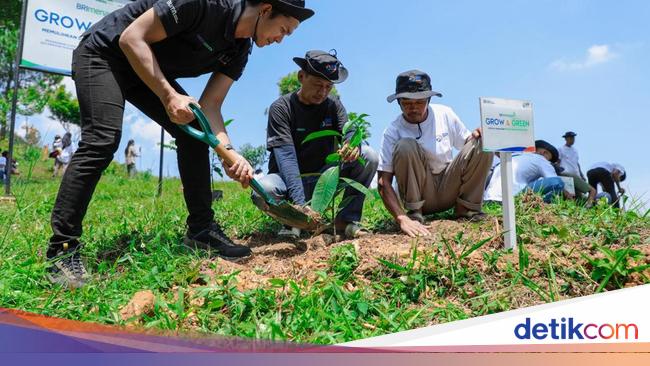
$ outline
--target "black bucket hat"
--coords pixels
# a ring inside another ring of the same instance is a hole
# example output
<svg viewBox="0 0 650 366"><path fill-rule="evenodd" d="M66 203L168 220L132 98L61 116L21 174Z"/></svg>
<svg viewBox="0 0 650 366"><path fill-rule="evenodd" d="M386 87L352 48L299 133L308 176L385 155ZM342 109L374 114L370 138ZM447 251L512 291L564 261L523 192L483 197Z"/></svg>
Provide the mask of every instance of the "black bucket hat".
<svg viewBox="0 0 650 366"><path fill-rule="evenodd" d="M544 140L536 140L535 143L535 147L544 149L550 152L552 156L551 161L553 164L558 162L559 158L559 153L557 149L551 144Z"/></svg>
<svg viewBox="0 0 650 366"><path fill-rule="evenodd" d="M302 22L307 19L314 15L314 11L311 9L305 7L305 0L262 0L262 1L270 4L279 12L285 15L293 17Z"/></svg>
<svg viewBox="0 0 650 366"><path fill-rule="evenodd" d="M399 98L418 99L425 99L433 96L442 97L441 93L432 90L430 76L424 72L417 70L411 70L399 74L396 80L396 86L395 93L387 97L387 101L390 103Z"/></svg>
<svg viewBox="0 0 650 366"><path fill-rule="evenodd" d="M335 84L341 83L347 79L348 75L348 71L337 58L336 50L333 49L329 52L318 50L312 50L307 52L304 58L296 57L293 58L294 62L304 71L311 75L323 78Z"/></svg>
<svg viewBox="0 0 650 366"><path fill-rule="evenodd" d="M570 137L574 137L578 135L576 133L572 131L569 131L567 132L561 137L565 138Z"/></svg>

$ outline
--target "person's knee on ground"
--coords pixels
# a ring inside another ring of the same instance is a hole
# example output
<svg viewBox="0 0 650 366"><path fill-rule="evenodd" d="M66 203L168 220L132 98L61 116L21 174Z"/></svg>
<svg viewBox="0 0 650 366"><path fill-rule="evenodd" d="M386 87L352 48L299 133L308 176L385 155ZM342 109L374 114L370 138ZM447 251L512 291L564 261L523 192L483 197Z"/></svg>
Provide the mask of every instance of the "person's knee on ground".
<svg viewBox="0 0 650 366"><path fill-rule="evenodd" d="M564 183L561 178L557 177L553 177L549 178L544 178L543 183L537 191L543 195L544 202L548 203L552 202L554 196L563 194L564 188Z"/></svg>
<svg viewBox="0 0 650 366"><path fill-rule="evenodd" d="M272 198L276 201L280 201L286 198L286 187L281 177L277 174L269 174L257 180L260 185L265 192ZM264 211L268 208L268 203L258 193L253 190L251 194L251 199L255 206L259 208L260 210Z"/></svg>
<svg viewBox="0 0 650 366"><path fill-rule="evenodd" d="M343 198L353 197L352 201L345 207L341 211L336 217L335 222L337 229L341 229L346 231L346 235L352 237L357 237L359 233L363 231L360 226L355 224L361 221L363 208L363 203L365 200L365 195L352 187L348 187ZM359 161L353 162L355 166L344 174L349 174L349 178L361 184L367 188L369 188L376 173L379 162L379 156L370 146L364 145L360 147L360 158L366 163L362 165Z"/></svg>

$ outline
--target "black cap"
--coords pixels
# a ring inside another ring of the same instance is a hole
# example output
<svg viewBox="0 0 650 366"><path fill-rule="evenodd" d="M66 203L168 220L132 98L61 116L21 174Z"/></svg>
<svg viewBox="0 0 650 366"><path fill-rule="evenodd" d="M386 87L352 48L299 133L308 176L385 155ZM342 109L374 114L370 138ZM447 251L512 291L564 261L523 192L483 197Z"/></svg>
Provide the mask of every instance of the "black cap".
<svg viewBox="0 0 650 366"><path fill-rule="evenodd" d="M559 158L559 153L557 149L551 144L544 140L536 140L535 143L535 147L544 149L550 152L552 156L551 161L551 163L555 163L558 162Z"/></svg>
<svg viewBox="0 0 650 366"><path fill-rule="evenodd" d="M348 71L337 58L336 50L331 50L329 53L324 51L316 50L311 50L306 53L305 58L296 57L292 59L301 69L309 74L325 79L333 83L341 83L347 79L348 75Z"/></svg>
<svg viewBox="0 0 650 366"><path fill-rule="evenodd" d="M304 21L314 15L314 11L308 8L305 8L305 0L261 0L264 2L268 3L272 5L274 9L283 14L295 18L300 22Z"/></svg>
<svg viewBox="0 0 650 366"><path fill-rule="evenodd" d="M396 99L402 98L415 99L424 99L433 96L442 97L441 93L432 90L430 76L424 72L417 70L411 70L399 74L396 80L396 86L395 93L387 97L388 103L392 102Z"/></svg>
<svg viewBox="0 0 650 366"><path fill-rule="evenodd" d="M570 137L574 137L578 135L576 133L572 131L569 131L567 132L561 137L565 138Z"/></svg>

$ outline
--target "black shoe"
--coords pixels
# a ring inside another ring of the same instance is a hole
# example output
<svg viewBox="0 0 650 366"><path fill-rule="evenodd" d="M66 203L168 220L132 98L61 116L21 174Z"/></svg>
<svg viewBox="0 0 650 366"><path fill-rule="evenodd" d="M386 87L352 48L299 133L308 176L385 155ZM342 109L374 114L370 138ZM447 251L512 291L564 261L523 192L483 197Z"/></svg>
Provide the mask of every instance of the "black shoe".
<svg viewBox="0 0 650 366"><path fill-rule="evenodd" d="M210 227L196 234L193 234L188 231L184 238L184 244L193 249L201 249L209 251L215 251L221 257L227 260L236 262L248 258L253 254L249 247L233 243L231 239L227 237L218 224L212 223Z"/></svg>
<svg viewBox="0 0 650 366"><path fill-rule="evenodd" d="M78 243L63 243L56 253L54 257L50 258L51 266L49 267L47 276L50 282L72 288L79 288L84 286L89 277L81 258L79 251L82 245Z"/></svg>

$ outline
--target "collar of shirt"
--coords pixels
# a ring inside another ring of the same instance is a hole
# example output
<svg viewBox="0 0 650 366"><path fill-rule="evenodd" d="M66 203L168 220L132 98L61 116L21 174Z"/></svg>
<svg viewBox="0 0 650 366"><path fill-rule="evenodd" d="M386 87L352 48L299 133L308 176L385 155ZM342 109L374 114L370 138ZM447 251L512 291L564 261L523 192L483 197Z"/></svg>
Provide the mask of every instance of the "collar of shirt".
<svg viewBox="0 0 650 366"><path fill-rule="evenodd" d="M419 128L423 131L423 138L425 134L425 128L431 128L432 125L435 119L434 113L430 105L429 105L426 119L420 123L418 129L418 123L414 123L408 122L405 118L403 112L399 117L399 121L402 126L407 130L411 130L419 133Z"/></svg>
<svg viewBox="0 0 650 366"><path fill-rule="evenodd" d="M245 9L246 4L246 0L240 0L235 2L228 19L225 30L224 37L225 40L235 43L237 40L235 36L237 25ZM253 47L251 46L249 50L249 54L251 54ZM250 37L249 40L253 40Z"/></svg>

